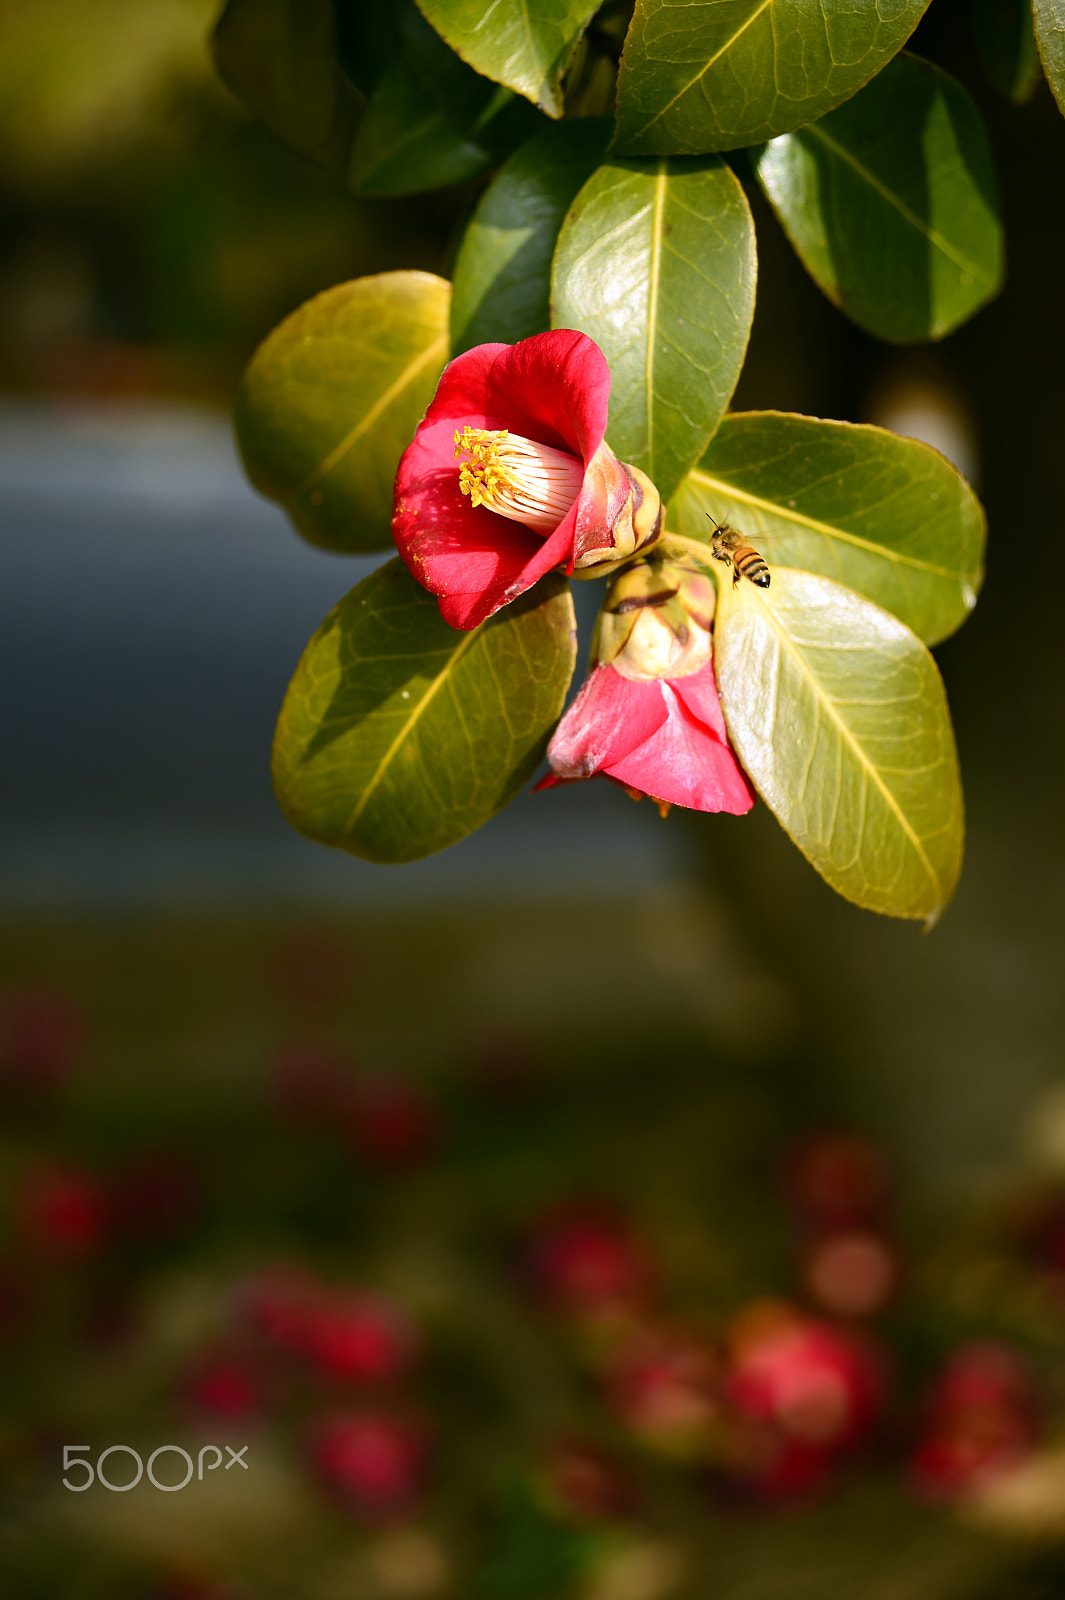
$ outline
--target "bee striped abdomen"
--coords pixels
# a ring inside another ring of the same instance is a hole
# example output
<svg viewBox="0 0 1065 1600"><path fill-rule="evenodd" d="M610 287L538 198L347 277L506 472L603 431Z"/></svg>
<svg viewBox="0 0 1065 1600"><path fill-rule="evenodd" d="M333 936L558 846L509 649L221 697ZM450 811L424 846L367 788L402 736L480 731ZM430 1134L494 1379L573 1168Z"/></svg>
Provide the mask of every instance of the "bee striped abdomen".
<svg viewBox="0 0 1065 1600"><path fill-rule="evenodd" d="M748 544L733 553L734 572L747 578L753 583L762 588L768 588L771 580L768 567L764 559L758 551Z"/></svg>
<svg viewBox="0 0 1065 1600"><path fill-rule="evenodd" d="M743 575L759 588L769 588L771 580L770 571L762 555L736 530L727 524L716 525L712 540L713 558L732 565L734 586Z"/></svg>

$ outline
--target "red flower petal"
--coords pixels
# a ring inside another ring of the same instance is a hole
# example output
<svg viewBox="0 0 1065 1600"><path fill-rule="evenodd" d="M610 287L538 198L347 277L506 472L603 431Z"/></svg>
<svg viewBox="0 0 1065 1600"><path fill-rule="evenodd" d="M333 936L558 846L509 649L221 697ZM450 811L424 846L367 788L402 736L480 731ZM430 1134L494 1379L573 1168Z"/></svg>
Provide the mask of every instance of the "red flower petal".
<svg viewBox="0 0 1065 1600"><path fill-rule="evenodd" d="M589 460L605 437L611 379L606 359L599 347L584 333L561 328L511 345L489 343L469 350L452 361L445 370L422 427L447 419L461 420L473 427L510 430ZM446 458L453 464L453 451L449 447Z"/></svg>
<svg viewBox="0 0 1065 1600"><path fill-rule="evenodd" d="M506 425L488 421L488 379L495 361L510 347L500 342L475 347L458 356L445 368L419 431L428 425L446 419L470 419L470 426L491 427Z"/></svg>
<svg viewBox="0 0 1065 1600"><path fill-rule="evenodd" d="M440 597L442 614L452 627L471 628L503 604L512 585L520 581L527 566L543 554L544 542L531 530L482 506L477 507L459 490L459 474L454 462L453 419L424 424L402 457L397 475L393 527L399 550L415 578Z"/></svg>
<svg viewBox="0 0 1065 1600"><path fill-rule="evenodd" d="M491 367L487 387L488 408L512 419L503 425L546 444L578 454L586 464L602 442L606 431L610 388L610 371L604 354L588 336L575 330L557 329L505 348Z"/></svg>

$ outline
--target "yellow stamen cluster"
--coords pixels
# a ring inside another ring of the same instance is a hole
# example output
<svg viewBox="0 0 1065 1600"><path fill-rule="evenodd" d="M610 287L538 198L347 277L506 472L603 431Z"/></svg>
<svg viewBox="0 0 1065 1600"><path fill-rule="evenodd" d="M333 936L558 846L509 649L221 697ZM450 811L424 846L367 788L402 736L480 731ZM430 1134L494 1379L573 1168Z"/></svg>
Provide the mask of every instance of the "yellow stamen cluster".
<svg viewBox="0 0 1065 1600"><path fill-rule="evenodd" d="M580 491L584 475L583 463L575 456L503 430L489 430L466 427L454 433L455 459L461 462L459 481L460 492L469 496L474 506L482 506L541 533L551 533L569 510Z"/></svg>

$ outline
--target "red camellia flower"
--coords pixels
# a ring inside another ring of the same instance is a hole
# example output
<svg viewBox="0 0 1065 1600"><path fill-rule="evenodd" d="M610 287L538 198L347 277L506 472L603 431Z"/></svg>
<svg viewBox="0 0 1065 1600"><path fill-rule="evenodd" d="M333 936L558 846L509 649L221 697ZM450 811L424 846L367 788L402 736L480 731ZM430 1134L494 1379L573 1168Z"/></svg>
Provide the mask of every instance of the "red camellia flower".
<svg viewBox="0 0 1065 1600"><path fill-rule="evenodd" d="M428 1445L427 1429L419 1418L391 1411L363 1411L334 1414L319 1427L312 1443L312 1459L318 1473L336 1497L358 1516L373 1521L406 1514L418 1497Z"/></svg>
<svg viewBox="0 0 1065 1600"><path fill-rule="evenodd" d="M731 1491L765 1502L806 1495L824 1486L840 1458L862 1443L882 1406L884 1386L883 1361L878 1347L867 1339L779 1302L754 1302L737 1317L730 1334L731 1357L724 1387L726 1410L722 1455L723 1481Z"/></svg>
<svg viewBox="0 0 1065 1600"><path fill-rule="evenodd" d="M306 1332L308 1321L323 1292L320 1285L303 1266L287 1263L274 1263L237 1285L234 1297L237 1320L246 1327L267 1347L291 1353L304 1354L306 1346Z"/></svg>
<svg viewBox="0 0 1065 1600"><path fill-rule="evenodd" d="M1018 1465L1034 1448L1039 1435L1039 1400L1033 1373L1020 1355L1009 1347L990 1341L979 1341L961 1346L951 1353L936 1381L930 1398L928 1424L909 1462L912 1484L922 1498L932 1501L962 1499Z"/></svg>
<svg viewBox="0 0 1065 1600"><path fill-rule="evenodd" d="M28 1244L50 1259L71 1261L91 1257L103 1246L110 1221L108 1198L104 1185L96 1174L72 1163L46 1162L27 1173L17 1196L17 1213L21 1233Z"/></svg>
<svg viewBox="0 0 1065 1600"><path fill-rule="evenodd" d="M781 1435L834 1454L856 1444L864 1435L881 1408L884 1380L877 1348L857 1335L827 1322L804 1316L792 1307L770 1303L757 1303L740 1316L733 1332L731 1369L725 1387L726 1398L736 1409L773 1426Z"/></svg>
<svg viewBox="0 0 1065 1600"><path fill-rule="evenodd" d="M657 1269L648 1248L625 1218L606 1205L579 1203L561 1207L541 1219L530 1240L528 1260L537 1291L553 1308L570 1315L587 1316L643 1306L653 1295Z"/></svg>
<svg viewBox="0 0 1065 1600"><path fill-rule="evenodd" d="M248 1362L239 1355L220 1352L202 1359L188 1377L186 1384L187 1397L199 1411L211 1417L230 1420L249 1418L260 1408L263 1399L259 1383Z"/></svg>
<svg viewBox="0 0 1065 1600"><path fill-rule="evenodd" d="M623 677L611 664L596 666L556 730L547 752L552 771L537 788L605 774L639 795L647 794L663 805L674 804L697 810L744 815L754 805L754 794L730 747L710 661L700 671L683 677L642 682Z"/></svg>
<svg viewBox="0 0 1065 1600"><path fill-rule="evenodd" d="M415 1165L429 1156L439 1140L439 1117L435 1105L417 1084L397 1074L365 1074L355 1083L347 1112L346 1134L357 1155L380 1167L399 1167Z"/></svg>
<svg viewBox="0 0 1065 1600"><path fill-rule="evenodd" d="M556 567L570 572L624 559L659 536L662 504L652 483L637 469L619 462L604 442L610 387L609 365L596 343L579 331L558 329L512 345L486 344L465 352L447 366L424 420L401 460L396 477L393 528L397 548L416 579L438 597L442 615L453 628L471 629Z"/></svg>
<svg viewBox="0 0 1065 1600"><path fill-rule="evenodd" d="M398 1307L379 1297L368 1294L339 1294L326 1297L308 1313L304 1337L307 1353L317 1369L326 1377L361 1384L382 1384L402 1376L412 1365L417 1352L417 1338L413 1328Z"/></svg>

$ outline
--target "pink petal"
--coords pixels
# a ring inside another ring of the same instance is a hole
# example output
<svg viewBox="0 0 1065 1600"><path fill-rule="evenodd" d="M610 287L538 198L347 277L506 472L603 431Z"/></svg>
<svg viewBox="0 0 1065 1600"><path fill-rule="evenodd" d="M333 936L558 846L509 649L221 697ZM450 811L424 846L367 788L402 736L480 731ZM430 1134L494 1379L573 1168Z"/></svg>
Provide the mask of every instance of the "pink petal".
<svg viewBox="0 0 1065 1600"><path fill-rule="evenodd" d="M712 662L708 661L699 671L684 677L670 680L674 689L691 714L709 728L723 742L728 742L728 734L716 684Z"/></svg>
<svg viewBox="0 0 1065 1600"><path fill-rule="evenodd" d="M667 709L661 682L637 682L623 678L612 666L600 664L592 671L553 735L547 754L553 772L563 779L588 778L617 762L654 735L666 721Z"/></svg>
<svg viewBox="0 0 1065 1600"><path fill-rule="evenodd" d="M743 815L754 805L754 795L730 748L693 716L668 682L661 685L668 709L667 720L652 736L623 758L603 767L608 775L659 800L699 810Z"/></svg>

